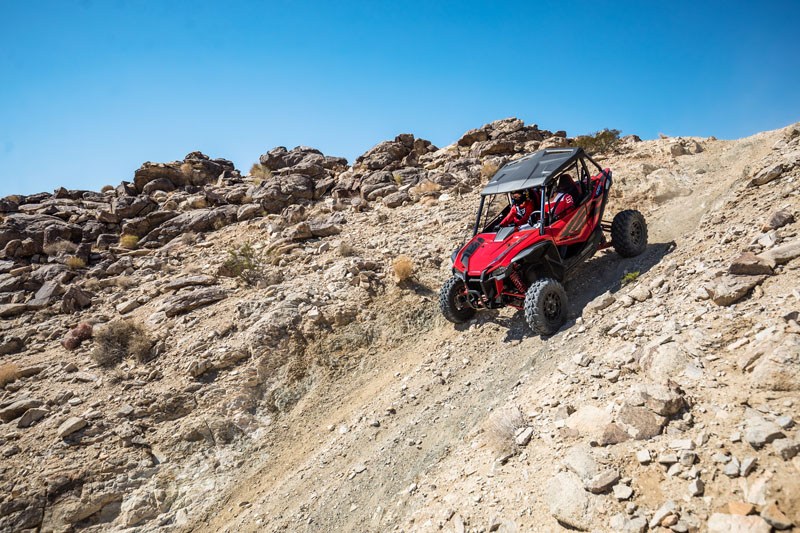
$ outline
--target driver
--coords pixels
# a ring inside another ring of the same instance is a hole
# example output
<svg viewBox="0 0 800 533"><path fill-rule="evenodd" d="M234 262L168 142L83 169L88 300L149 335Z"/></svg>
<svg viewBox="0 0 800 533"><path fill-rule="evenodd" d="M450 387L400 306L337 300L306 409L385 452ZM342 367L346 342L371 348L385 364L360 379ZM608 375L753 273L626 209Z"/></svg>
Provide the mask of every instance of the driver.
<svg viewBox="0 0 800 533"><path fill-rule="evenodd" d="M511 208L509 212L500 223L500 227L515 226L521 226L527 222L534 209L533 202L528 198L524 191L515 191L511 193Z"/></svg>

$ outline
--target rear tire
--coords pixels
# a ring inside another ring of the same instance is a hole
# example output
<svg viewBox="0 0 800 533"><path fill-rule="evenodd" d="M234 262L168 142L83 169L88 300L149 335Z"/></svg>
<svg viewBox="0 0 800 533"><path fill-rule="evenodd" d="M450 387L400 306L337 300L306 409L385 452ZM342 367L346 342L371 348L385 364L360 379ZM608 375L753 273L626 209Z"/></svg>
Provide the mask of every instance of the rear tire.
<svg viewBox="0 0 800 533"><path fill-rule="evenodd" d="M524 312L527 323L534 332L543 335L550 335L558 331L566 321L567 315L567 298L566 293L560 282L550 278L543 278L536 281L530 286L525 295Z"/></svg>
<svg viewBox="0 0 800 533"><path fill-rule="evenodd" d="M469 306L466 299L465 294L466 289L463 281L459 277L453 276L441 287L439 298L439 303L442 313L447 320L455 324L459 324L469 321L475 314L475 309Z"/></svg>
<svg viewBox="0 0 800 533"><path fill-rule="evenodd" d="M647 225L643 215L638 210L627 210L619 212L614 218L611 227L611 232L612 244L616 251L623 257L632 257L637 256L645 251L647 244Z"/></svg>

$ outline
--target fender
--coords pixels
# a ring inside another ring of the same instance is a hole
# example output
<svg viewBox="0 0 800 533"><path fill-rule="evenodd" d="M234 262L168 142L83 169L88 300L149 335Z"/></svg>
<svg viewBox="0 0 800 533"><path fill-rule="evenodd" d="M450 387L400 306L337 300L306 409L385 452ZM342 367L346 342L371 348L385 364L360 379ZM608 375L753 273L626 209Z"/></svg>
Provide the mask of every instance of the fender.
<svg viewBox="0 0 800 533"><path fill-rule="evenodd" d="M542 268L548 276L558 280L562 280L566 270L565 266L555 245L550 241L543 241L522 251L511 260L511 264L516 263L523 265L530 263L535 263L540 264Z"/></svg>

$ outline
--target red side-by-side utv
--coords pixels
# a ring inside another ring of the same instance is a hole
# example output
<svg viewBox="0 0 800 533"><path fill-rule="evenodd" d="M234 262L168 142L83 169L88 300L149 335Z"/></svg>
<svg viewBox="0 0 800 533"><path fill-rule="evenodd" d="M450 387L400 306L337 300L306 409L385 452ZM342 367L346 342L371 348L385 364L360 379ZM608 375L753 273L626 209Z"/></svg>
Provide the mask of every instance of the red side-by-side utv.
<svg viewBox="0 0 800 533"><path fill-rule="evenodd" d="M647 247L647 225L641 213L635 210L620 211L610 224L602 220L612 182L612 170L602 168L580 148L541 150L506 164L493 176L482 192L472 239L452 254L453 276L441 287L439 303L444 317L455 324L471 320L477 310L510 306L524 310L526 321L535 332L544 335L554 334L567 320L567 297L562 284L574 269L598 250L612 246L623 258L640 255ZM512 209L525 218L507 216ZM521 204L519 199L523 194L527 203ZM610 232L610 243L606 238L605 232Z"/></svg>

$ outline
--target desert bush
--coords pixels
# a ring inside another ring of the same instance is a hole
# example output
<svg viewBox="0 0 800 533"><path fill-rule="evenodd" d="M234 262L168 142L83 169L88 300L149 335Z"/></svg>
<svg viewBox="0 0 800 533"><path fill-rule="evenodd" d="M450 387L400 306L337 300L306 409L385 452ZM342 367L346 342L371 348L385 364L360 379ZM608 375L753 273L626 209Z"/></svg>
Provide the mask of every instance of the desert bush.
<svg viewBox="0 0 800 533"><path fill-rule="evenodd" d="M17 365L13 363L7 363L0 366L0 387L3 387L9 383L13 382L18 378L19 374L19 369Z"/></svg>
<svg viewBox="0 0 800 533"><path fill-rule="evenodd" d="M396 185L401 186L402 186L403 182L403 176L398 173L392 173L392 178Z"/></svg>
<svg viewBox="0 0 800 533"><path fill-rule="evenodd" d="M193 167L191 163L186 162L182 164L181 163L180 169L181 173L182 173L186 176L191 176L193 172Z"/></svg>
<svg viewBox="0 0 800 533"><path fill-rule="evenodd" d="M251 165L249 174L252 179L256 185L260 185L263 181L272 178L272 174L271 170L264 166L258 163Z"/></svg>
<svg viewBox="0 0 800 533"><path fill-rule="evenodd" d="M262 254L253 248L251 242L246 242L238 248L228 250L228 257L225 261L220 269L220 274L231 277L237 277L241 279L248 285L255 285L259 280L263 279L265 262Z"/></svg>
<svg viewBox="0 0 800 533"><path fill-rule="evenodd" d="M506 453L516 450L517 446L515 440L516 435L518 430L526 426L525 416L518 407L513 407L495 411L490 415L485 425L485 433L488 443L499 452Z"/></svg>
<svg viewBox="0 0 800 533"><path fill-rule="evenodd" d="M86 267L86 261L79 257L75 256L71 256L66 258L65 263L66 266L73 270L81 269Z"/></svg>
<svg viewBox="0 0 800 533"><path fill-rule="evenodd" d="M414 192L419 195L423 195L427 193L434 193L439 191L442 189L441 185L429 180L424 180L417 184L414 188Z"/></svg>
<svg viewBox="0 0 800 533"><path fill-rule="evenodd" d="M121 235L119 240L120 246L126 249L135 249L137 246L139 241L139 237L135 235L124 234Z"/></svg>
<svg viewBox="0 0 800 533"><path fill-rule="evenodd" d="M589 154L601 153L610 151L618 145L621 131L616 129L606 129L590 134L578 136L573 140L575 145L584 149Z"/></svg>
<svg viewBox="0 0 800 533"><path fill-rule="evenodd" d="M401 255L396 258L393 263L393 271L398 282L406 281L412 277L414 270L414 265L411 259L405 255Z"/></svg>
<svg viewBox="0 0 800 533"><path fill-rule="evenodd" d="M55 256L61 254L72 254L76 252L78 248L78 245L70 241L64 240L57 240L57 241L44 246L43 249L44 253L50 256Z"/></svg>
<svg viewBox="0 0 800 533"><path fill-rule="evenodd" d="M192 245L196 243L197 238L197 234L192 231L188 231L190 232L183 233L180 238L181 242L186 245Z"/></svg>
<svg viewBox="0 0 800 533"><path fill-rule="evenodd" d="M637 280L640 274L640 271L634 271L632 272L626 272L622 277L620 281L621 285L624 286Z"/></svg>
<svg viewBox="0 0 800 533"><path fill-rule="evenodd" d="M147 362L150 358L154 342L149 336L141 323L131 320L118 320L109 323L94 334L96 345L91 354L92 359L101 366L113 366L130 357L140 362Z"/></svg>
<svg viewBox="0 0 800 533"><path fill-rule="evenodd" d="M355 250L353 246L347 241L342 240L339 244L337 250L340 256L347 257L351 256L355 254Z"/></svg>

